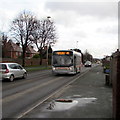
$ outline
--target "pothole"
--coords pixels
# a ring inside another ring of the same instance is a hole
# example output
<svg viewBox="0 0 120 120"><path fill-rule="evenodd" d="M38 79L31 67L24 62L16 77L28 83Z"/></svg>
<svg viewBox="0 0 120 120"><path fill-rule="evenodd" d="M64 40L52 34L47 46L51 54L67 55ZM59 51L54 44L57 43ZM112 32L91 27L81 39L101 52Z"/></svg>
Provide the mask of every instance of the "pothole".
<svg viewBox="0 0 120 120"><path fill-rule="evenodd" d="M58 111L71 109L73 107L77 106L82 107L88 104L92 104L93 103L98 99L93 97L89 98L78 98L78 96L73 96L76 97L73 101L73 99L57 99L53 101L48 105L47 109L49 110Z"/></svg>
<svg viewBox="0 0 120 120"><path fill-rule="evenodd" d="M58 99L56 100L51 102L49 105L47 109L52 110L67 110L75 106L76 104L77 106L78 101L69 99Z"/></svg>

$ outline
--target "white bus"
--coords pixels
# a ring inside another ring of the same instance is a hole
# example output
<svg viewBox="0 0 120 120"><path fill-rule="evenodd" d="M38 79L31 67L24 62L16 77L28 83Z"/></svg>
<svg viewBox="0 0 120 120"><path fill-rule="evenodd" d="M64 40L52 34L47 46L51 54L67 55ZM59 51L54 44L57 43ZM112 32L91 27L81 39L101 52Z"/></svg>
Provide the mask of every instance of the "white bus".
<svg viewBox="0 0 120 120"><path fill-rule="evenodd" d="M52 70L53 74L76 74L81 71L82 63L82 57L81 53L75 51L69 50L60 50L56 51L53 51L52 60Z"/></svg>

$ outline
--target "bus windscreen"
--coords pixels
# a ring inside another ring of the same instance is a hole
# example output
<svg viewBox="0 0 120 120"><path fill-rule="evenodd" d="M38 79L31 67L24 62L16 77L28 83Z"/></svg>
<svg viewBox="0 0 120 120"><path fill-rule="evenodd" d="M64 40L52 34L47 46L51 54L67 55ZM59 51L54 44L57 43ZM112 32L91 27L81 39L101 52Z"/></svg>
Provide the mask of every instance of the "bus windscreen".
<svg viewBox="0 0 120 120"><path fill-rule="evenodd" d="M53 56L53 66L66 66L67 67L73 65L73 54L72 56L70 52L55 52L55 54Z"/></svg>

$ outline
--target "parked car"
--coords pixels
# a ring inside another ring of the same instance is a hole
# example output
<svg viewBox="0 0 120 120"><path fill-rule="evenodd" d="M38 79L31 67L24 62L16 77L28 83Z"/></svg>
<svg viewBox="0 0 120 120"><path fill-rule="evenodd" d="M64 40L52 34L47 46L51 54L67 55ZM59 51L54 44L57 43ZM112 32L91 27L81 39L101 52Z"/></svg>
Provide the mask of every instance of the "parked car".
<svg viewBox="0 0 120 120"><path fill-rule="evenodd" d="M24 78L24 80L27 76L27 71L20 65L16 63L0 63L0 72L2 75L2 80L7 79L11 80L9 81L14 81L15 78Z"/></svg>
<svg viewBox="0 0 120 120"><path fill-rule="evenodd" d="M91 61L86 61L84 65L86 67L91 67L92 65Z"/></svg>

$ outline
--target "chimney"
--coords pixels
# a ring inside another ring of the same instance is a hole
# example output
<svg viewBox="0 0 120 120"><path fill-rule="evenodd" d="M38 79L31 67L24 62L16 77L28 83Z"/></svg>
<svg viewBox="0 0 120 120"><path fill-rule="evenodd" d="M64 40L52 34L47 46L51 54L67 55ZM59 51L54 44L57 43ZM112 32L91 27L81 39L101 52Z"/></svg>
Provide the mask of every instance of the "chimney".
<svg viewBox="0 0 120 120"><path fill-rule="evenodd" d="M19 46L20 46L20 43L15 43Z"/></svg>
<svg viewBox="0 0 120 120"><path fill-rule="evenodd" d="M35 47L31 46L32 49Z"/></svg>

